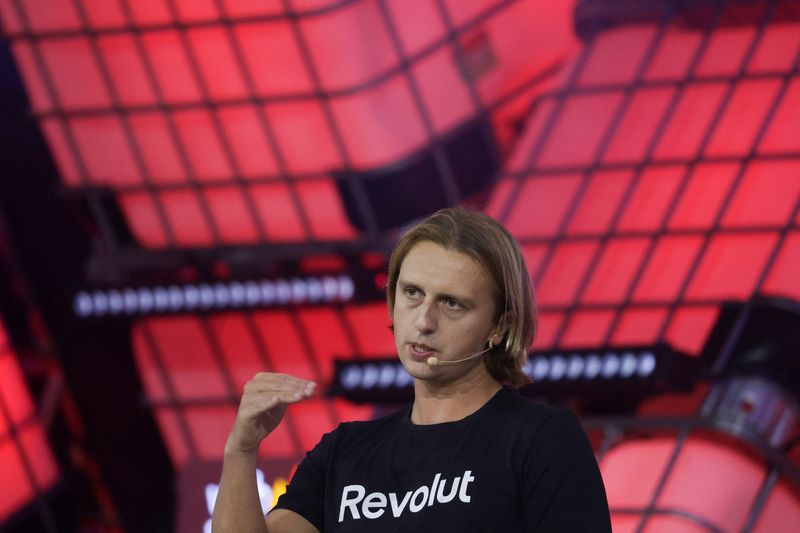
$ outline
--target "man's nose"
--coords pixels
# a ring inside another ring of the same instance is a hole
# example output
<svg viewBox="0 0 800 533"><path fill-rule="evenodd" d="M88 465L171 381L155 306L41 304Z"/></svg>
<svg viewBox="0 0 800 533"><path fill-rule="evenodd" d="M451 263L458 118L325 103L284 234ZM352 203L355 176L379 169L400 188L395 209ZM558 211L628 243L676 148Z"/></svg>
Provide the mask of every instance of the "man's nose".
<svg viewBox="0 0 800 533"><path fill-rule="evenodd" d="M437 321L436 312L436 308L433 302L426 302L417 307L417 312L414 323L415 327L422 333L429 333L435 331Z"/></svg>

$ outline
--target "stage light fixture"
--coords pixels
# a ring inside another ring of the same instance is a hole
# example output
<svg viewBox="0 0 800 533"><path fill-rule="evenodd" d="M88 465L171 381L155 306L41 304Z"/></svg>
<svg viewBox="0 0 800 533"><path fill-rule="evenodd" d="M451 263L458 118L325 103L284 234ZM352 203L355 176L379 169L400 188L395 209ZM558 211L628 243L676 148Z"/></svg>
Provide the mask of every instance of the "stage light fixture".
<svg viewBox="0 0 800 533"><path fill-rule="evenodd" d="M532 354L523 369L532 382L520 389L525 395L555 402L570 399L586 400L610 411L629 407L631 401L669 390L689 390L699 375L699 359L674 351L666 343L653 346L623 347ZM353 359L335 361L334 376L329 393L359 403L401 403L412 398L413 380L395 357L366 362ZM622 403L614 399L625 399Z"/></svg>
<svg viewBox="0 0 800 533"><path fill-rule="evenodd" d="M72 301L73 312L80 318L98 318L108 316L128 316L155 313L175 313L200 310L213 310L328 303L351 301L355 296L355 283L349 275L330 276L267 280L254 280L162 286L151 287L100 289L77 292Z"/></svg>

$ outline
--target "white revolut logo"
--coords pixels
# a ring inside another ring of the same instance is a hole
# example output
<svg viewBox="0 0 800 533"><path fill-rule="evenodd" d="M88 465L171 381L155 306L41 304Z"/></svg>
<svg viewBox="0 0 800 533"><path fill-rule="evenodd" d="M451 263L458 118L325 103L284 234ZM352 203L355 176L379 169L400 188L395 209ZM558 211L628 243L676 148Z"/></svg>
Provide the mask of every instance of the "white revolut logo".
<svg viewBox="0 0 800 533"><path fill-rule="evenodd" d="M400 517L406 508L413 513L418 512L426 506L430 507L437 503L447 503L454 500L457 495L460 501L469 503L472 497L467 494L469 484L475 479L471 470L466 470L463 475L455 477L447 490L448 480L441 480L441 473L436 473L431 486L424 485L414 490L409 490L399 500L397 493L391 492L387 494L379 492L373 492L367 495L364 485L348 485L343 488L338 522L343 522L348 511L353 519L360 519L362 515L367 519L376 519L382 516L386 511L388 505L394 518Z"/></svg>

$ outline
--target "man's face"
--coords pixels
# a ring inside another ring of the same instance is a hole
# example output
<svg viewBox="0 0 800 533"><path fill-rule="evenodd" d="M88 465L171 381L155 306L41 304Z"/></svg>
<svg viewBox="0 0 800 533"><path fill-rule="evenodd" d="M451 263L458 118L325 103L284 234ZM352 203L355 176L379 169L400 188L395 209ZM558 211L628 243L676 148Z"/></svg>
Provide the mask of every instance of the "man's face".
<svg viewBox="0 0 800 533"><path fill-rule="evenodd" d="M418 379L452 379L469 371L485 371L481 357L460 364L431 367L427 364L427 358L434 356L443 361L462 359L481 351L486 345L495 328L493 323L494 309L493 284L484 268L468 255L448 249L429 241L422 241L413 246L402 263L395 294L395 304L393 317L395 341L399 356L409 374Z"/></svg>

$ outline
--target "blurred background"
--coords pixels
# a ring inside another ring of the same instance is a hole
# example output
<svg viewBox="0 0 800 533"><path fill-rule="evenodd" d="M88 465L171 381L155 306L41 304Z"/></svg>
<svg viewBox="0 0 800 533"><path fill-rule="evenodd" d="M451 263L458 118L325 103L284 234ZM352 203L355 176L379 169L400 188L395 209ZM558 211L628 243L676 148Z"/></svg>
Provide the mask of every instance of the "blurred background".
<svg viewBox="0 0 800 533"><path fill-rule="evenodd" d="M521 243L537 295L540 327L526 370L534 382L520 390L533 399L570 406L581 416L601 464L616 532L800 532L800 0L0 0L0 532L208 532L226 439L244 383L257 371L283 372L318 381L323 394L297 406L262 448L258 481L265 511L274 503L304 452L341 421L378 417L410 399L410 379L396 361L384 300L386 257L401 230L440 207L461 204L480 208L507 226Z"/></svg>

